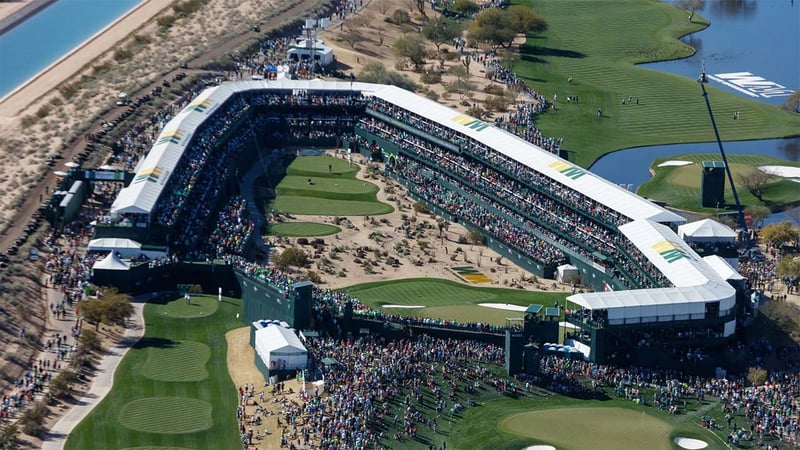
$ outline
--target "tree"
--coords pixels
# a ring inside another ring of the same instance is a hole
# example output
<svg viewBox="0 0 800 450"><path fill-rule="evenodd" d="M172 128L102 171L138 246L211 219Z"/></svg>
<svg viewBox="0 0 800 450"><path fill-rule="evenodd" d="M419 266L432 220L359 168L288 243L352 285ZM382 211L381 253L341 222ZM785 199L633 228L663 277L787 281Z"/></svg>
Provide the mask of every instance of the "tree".
<svg viewBox="0 0 800 450"><path fill-rule="evenodd" d="M419 70L420 67L425 64L425 59L427 56L427 51L425 48L421 38L416 35L405 35L397 40L394 46L394 50L397 56L413 64L415 70Z"/></svg>
<svg viewBox="0 0 800 450"><path fill-rule="evenodd" d="M480 6L472 0L456 0L452 7L452 11L463 16L469 16L481 10Z"/></svg>
<svg viewBox="0 0 800 450"><path fill-rule="evenodd" d="M422 31L422 35L436 46L437 52L440 52L440 47L443 43L452 41L456 37L460 36L461 32L461 26L454 21L443 16L438 17L427 21L423 26Z"/></svg>
<svg viewBox="0 0 800 450"><path fill-rule="evenodd" d="M518 33L511 28L511 16L504 10L492 8L481 11L469 27L469 36L471 40L487 43L495 50L499 47L508 47Z"/></svg>
<svg viewBox="0 0 800 450"><path fill-rule="evenodd" d="M19 432L19 427L14 423L6 423L0 430L0 450L10 450L18 448L19 444L17 440L17 436Z"/></svg>
<svg viewBox="0 0 800 450"><path fill-rule="evenodd" d="M781 106L782 109L795 113L800 113L800 90L795 90L786 100Z"/></svg>
<svg viewBox="0 0 800 450"><path fill-rule="evenodd" d="M96 331L102 323L124 326L129 317L135 312L130 302L131 298L128 294L120 293L114 288L110 288L95 300L85 300L80 303L80 313L88 322L96 324Z"/></svg>
<svg viewBox="0 0 800 450"><path fill-rule="evenodd" d="M376 62L371 62L366 64L359 74L358 79L363 82L369 83L386 84L393 85L409 91L413 92L417 89L417 85L407 76L394 71L387 70L383 64Z"/></svg>
<svg viewBox="0 0 800 450"><path fill-rule="evenodd" d="M792 280L796 279L800 279L800 257L788 256L784 256L779 262L776 269L776 272L779 277Z"/></svg>
<svg viewBox="0 0 800 450"><path fill-rule="evenodd" d="M501 47L506 48L510 47L518 33L537 34L547 30L547 24L543 16L539 15L524 7L516 5L505 9L494 8L481 11L469 27L469 35L472 40L489 44L495 50Z"/></svg>
<svg viewBox="0 0 800 450"><path fill-rule="evenodd" d="M86 349L91 352L98 351L102 350L102 343L100 337L96 331L90 329L86 329L81 331L79 338L80 345Z"/></svg>
<svg viewBox="0 0 800 450"><path fill-rule="evenodd" d="M63 398L69 396L71 393L72 385L78 382L78 375L72 371L65 370L59 373L50 383L50 391L55 398Z"/></svg>
<svg viewBox="0 0 800 450"><path fill-rule="evenodd" d="M767 371L764 369L756 367L750 367L748 370L747 380L750 382L751 386L758 386L763 385L767 378Z"/></svg>
<svg viewBox="0 0 800 450"><path fill-rule="evenodd" d="M779 222L781 223L771 224L766 226L760 230L759 234L760 238L774 246L779 247L784 244L796 241L800 238L800 230L794 227L788 222Z"/></svg>
<svg viewBox="0 0 800 450"><path fill-rule="evenodd" d="M540 34L547 30L548 26L543 16L535 13L529 8L519 5L513 5L506 10L511 17L511 24L513 29L518 33L522 33L534 35Z"/></svg>
<svg viewBox="0 0 800 450"><path fill-rule="evenodd" d="M360 32L356 31L345 33L341 35L341 40L349 44L352 50L356 45L364 40L364 36Z"/></svg>
<svg viewBox="0 0 800 450"><path fill-rule="evenodd" d="M758 169L754 169L749 172L740 174L737 176L739 183L743 186L754 196L759 200L763 202L764 189L774 176L767 172Z"/></svg>
<svg viewBox="0 0 800 450"><path fill-rule="evenodd" d="M744 211L750 213L752 217L753 223L760 227L761 222L765 219L771 214L771 210L767 207L763 205L752 205L747 207L746 207Z"/></svg>
<svg viewBox="0 0 800 450"><path fill-rule="evenodd" d="M291 247L284 250L275 260L275 264L278 268L285 269L291 266L298 267L307 266L309 258L305 251L295 247Z"/></svg>
<svg viewBox="0 0 800 450"><path fill-rule="evenodd" d="M39 436L43 430L43 424L48 412L47 407L40 401L35 401L31 406L25 409L20 419L20 423L22 423L23 428L23 432L31 436Z"/></svg>
<svg viewBox="0 0 800 450"><path fill-rule="evenodd" d="M705 0L678 0L675 4L677 8L683 9L688 11L689 13L688 21L691 23L693 19L695 12L704 8L705 4Z"/></svg>

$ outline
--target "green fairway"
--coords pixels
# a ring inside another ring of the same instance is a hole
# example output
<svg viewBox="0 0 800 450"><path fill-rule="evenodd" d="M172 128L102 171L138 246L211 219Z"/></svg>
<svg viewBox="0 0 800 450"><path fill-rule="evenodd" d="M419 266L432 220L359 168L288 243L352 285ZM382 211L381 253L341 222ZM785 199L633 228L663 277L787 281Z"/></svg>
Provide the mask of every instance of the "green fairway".
<svg viewBox="0 0 800 450"><path fill-rule="evenodd" d="M416 278L392 281L360 284L344 289L365 304L388 313L447 319L462 322L487 322L504 325L506 317L521 317L522 313L478 306L479 303L506 303L522 306L533 304L552 306L556 300L562 305L568 293L548 293L499 288L474 287L443 279ZM382 308L383 305L422 305L427 307L422 309L392 308Z"/></svg>
<svg viewBox="0 0 800 450"><path fill-rule="evenodd" d="M341 228L333 225L310 222L283 222L279 223L270 224L268 230L269 235L292 237L311 237L331 235L340 232Z"/></svg>
<svg viewBox="0 0 800 450"><path fill-rule="evenodd" d="M296 158L287 169L286 174L276 187L276 197L271 205L271 209L292 214L319 215L379 215L393 212L393 206L377 201L378 186L355 178L359 166L350 167L346 161L327 156L305 156Z"/></svg>
<svg viewBox="0 0 800 450"><path fill-rule="evenodd" d="M165 301L154 300L144 308L146 335L128 352L115 373L114 388L98 406L70 434L65 448L79 450L151 449L157 450L194 449L240 449L236 419L237 393L225 365L227 346L224 335L228 330L242 326L236 315L241 309L240 299L223 298L222 303L212 296L196 295L191 298L192 305L186 305L183 296Z"/></svg>
<svg viewBox="0 0 800 450"><path fill-rule="evenodd" d="M645 0L516 0L512 3L530 6L544 17L550 28L540 36L530 37L522 47L520 61L512 68L527 84L551 101L556 94L555 110L538 115L536 123L546 136L565 139L562 148L569 151L569 159L585 167L607 152L632 147L674 143L709 142L715 138L700 86L694 79L649 70L635 64L690 56L694 51L676 38L708 26L698 14L690 24L686 21L687 13L669 3ZM710 84L706 86L722 140L762 139L798 135L800 128L800 115L782 111L778 107L723 91ZM567 102L566 97L578 95L579 102ZM740 111L741 120L730 119L735 111ZM598 117L597 109L602 109L602 117ZM714 72L713 64L708 70Z"/></svg>
<svg viewBox="0 0 800 450"><path fill-rule="evenodd" d="M666 158L657 159L651 166L651 170L655 172L655 176L639 188L638 194L655 200L666 202L671 206L682 209L711 213L715 212L716 208L701 208L701 195L702 161L714 161L720 159L718 154L684 154ZM800 164L766 156L752 155L727 155L742 206L762 205L782 210L784 205L800 202L800 184L778 177L773 178L765 185L763 197L764 201L760 201L743 186L739 178L743 174L747 174L763 165L776 165L800 167ZM691 161L694 165L657 167L666 160ZM725 183L725 196L726 204L735 205L733 194L726 176Z"/></svg>
<svg viewBox="0 0 800 450"><path fill-rule="evenodd" d="M673 448L669 436L672 427L666 422L651 415L652 411L639 412L621 408L569 408L563 409L534 411L516 414L499 422L499 428L504 431L550 444L559 449L578 449L615 450L630 449L669 450ZM576 426L581 430L576 434Z"/></svg>

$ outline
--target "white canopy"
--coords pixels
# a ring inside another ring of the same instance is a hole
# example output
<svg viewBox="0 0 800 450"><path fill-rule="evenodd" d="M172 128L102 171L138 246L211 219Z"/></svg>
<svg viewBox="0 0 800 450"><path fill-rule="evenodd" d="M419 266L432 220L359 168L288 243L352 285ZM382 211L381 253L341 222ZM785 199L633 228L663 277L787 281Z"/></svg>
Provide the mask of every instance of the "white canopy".
<svg viewBox="0 0 800 450"><path fill-rule="evenodd" d="M91 240L87 248L88 251L109 252L113 253L117 252L124 258L128 258L132 256L138 256L141 252L141 244L138 242L130 239L122 238L99 238Z"/></svg>
<svg viewBox="0 0 800 450"><path fill-rule="evenodd" d="M122 270L129 270L129 264L121 260L114 252L110 252L106 257L101 260L96 261L92 268L94 270L100 269L101 270L113 270L117 271Z"/></svg>
<svg viewBox="0 0 800 450"><path fill-rule="evenodd" d="M710 255L702 258L724 279L727 280L744 280L745 277L738 273L738 272L728 261L728 260L717 255Z"/></svg>
<svg viewBox="0 0 800 450"><path fill-rule="evenodd" d="M303 369L307 368L308 352L296 334L287 328L275 324L271 324L263 328L255 330L255 348L257 355L268 369Z"/></svg>
<svg viewBox="0 0 800 450"><path fill-rule="evenodd" d="M700 257L668 227L646 220L638 220L619 227L619 229L642 253L675 287L650 289L588 293L572 295L566 299L588 309L608 310L609 325L660 321L701 319L705 317L705 303L719 302L720 316L728 314L735 303L735 290L707 261Z"/></svg>
<svg viewBox="0 0 800 450"><path fill-rule="evenodd" d="M678 235L684 240L688 242L692 241L715 242L733 242L737 235L735 231L729 227L712 219L704 219L702 220L680 225L678 228Z"/></svg>

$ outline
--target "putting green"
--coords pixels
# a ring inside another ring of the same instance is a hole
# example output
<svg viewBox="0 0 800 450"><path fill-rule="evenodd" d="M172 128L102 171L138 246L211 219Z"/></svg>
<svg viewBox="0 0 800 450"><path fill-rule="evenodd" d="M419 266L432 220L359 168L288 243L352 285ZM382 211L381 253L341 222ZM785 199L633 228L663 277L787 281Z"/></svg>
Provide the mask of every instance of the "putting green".
<svg viewBox="0 0 800 450"><path fill-rule="evenodd" d="M211 355L211 351L207 344L191 341L178 341L173 345L166 347L149 347L147 358L141 370L143 376L154 380L170 382L189 382L205 380L209 375L206 369L206 365Z"/></svg>
<svg viewBox="0 0 800 450"><path fill-rule="evenodd" d="M671 426L666 422L652 416L652 409L645 409L644 412L623 408L566 408L532 411L513 415L501 421L497 426L503 431L554 446L559 449L632 450L646 449L653 450L669 450L673 448L670 439Z"/></svg>
<svg viewBox="0 0 800 450"><path fill-rule="evenodd" d="M213 424L211 404L202 400L178 397L152 397L132 401L124 405L120 411L118 418L119 423L127 428L137 431L147 433L178 434L193 433L209 429Z"/></svg>
<svg viewBox="0 0 800 450"><path fill-rule="evenodd" d="M172 301L164 305L158 305L158 314L169 317L189 319L208 316L216 312L218 305L217 299L209 296L196 296L192 295L190 304L186 303L183 297Z"/></svg>

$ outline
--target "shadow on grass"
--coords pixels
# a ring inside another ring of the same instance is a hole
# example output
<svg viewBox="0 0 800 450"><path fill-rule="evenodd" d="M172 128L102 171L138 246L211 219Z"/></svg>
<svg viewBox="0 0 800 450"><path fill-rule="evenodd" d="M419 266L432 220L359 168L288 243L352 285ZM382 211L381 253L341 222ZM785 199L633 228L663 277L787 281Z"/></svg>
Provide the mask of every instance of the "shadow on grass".
<svg viewBox="0 0 800 450"><path fill-rule="evenodd" d="M145 348L174 348L176 345L176 341L170 339L155 337L143 337L134 347L138 349Z"/></svg>

